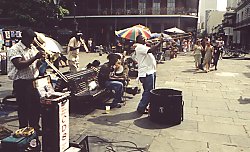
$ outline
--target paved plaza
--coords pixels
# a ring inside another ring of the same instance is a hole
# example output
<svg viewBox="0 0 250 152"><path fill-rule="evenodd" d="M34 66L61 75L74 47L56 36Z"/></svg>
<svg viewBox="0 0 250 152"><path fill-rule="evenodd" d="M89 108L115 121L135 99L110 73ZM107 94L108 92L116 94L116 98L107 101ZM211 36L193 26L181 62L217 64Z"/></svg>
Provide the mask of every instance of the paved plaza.
<svg viewBox="0 0 250 152"><path fill-rule="evenodd" d="M138 115L135 110L142 94L132 95L127 94L126 105L119 109L112 109L109 114L105 114L105 110L97 109L87 115L70 113L70 139L78 135L83 134L87 135L91 138L99 137L113 143L114 150L118 152L134 151L139 149L150 152L237 152L250 152L250 64L249 55L243 59L236 58L219 60L217 72L212 69L209 73L194 70L194 59L191 53L186 55L179 55L176 59L169 60L157 65L157 77L156 88L169 88L182 91L182 95L184 102L184 121L179 125L173 126L161 125L150 121L147 115ZM2 109L0 117L0 123L13 131L18 128L17 112L13 111L5 111ZM107 55L99 56L98 53L90 53L80 52L80 64L83 68L90 62L97 59L104 63ZM0 99L11 93L12 89L12 82L8 80L6 75L0 75ZM102 143L90 144L90 152L104 152L108 147ZM131 80L132 85L139 85L135 79ZM68 67L59 69L62 71L67 71ZM138 148L133 149L136 145Z"/></svg>

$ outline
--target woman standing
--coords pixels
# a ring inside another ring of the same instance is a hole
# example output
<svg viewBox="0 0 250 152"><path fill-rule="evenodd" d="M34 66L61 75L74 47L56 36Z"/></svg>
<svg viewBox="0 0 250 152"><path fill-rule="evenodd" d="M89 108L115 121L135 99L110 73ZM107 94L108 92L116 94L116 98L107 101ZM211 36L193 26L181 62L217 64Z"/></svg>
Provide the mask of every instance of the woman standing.
<svg viewBox="0 0 250 152"><path fill-rule="evenodd" d="M201 46L201 41L199 40L198 39L195 45L194 45L193 49L194 53L193 51L194 55L195 63L196 70L198 70L201 63L201 53L203 49L202 44Z"/></svg>
<svg viewBox="0 0 250 152"><path fill-rule="evenodd" d="M214 51L214 49L212 45L211 45L209 41L206 42L205 53L204 62L206 70L206 72L209 72L209 70L212 59Z"/></svg>

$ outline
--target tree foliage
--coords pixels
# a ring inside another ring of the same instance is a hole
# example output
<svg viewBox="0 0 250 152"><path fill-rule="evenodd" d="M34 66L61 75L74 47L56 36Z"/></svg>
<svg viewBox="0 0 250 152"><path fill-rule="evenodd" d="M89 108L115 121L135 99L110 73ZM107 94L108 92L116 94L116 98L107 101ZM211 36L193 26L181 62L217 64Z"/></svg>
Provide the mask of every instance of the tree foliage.
<svg viewBox="0 0 250 152"><path fill-rule="evenodd" d="M49 24L57 19L55 16L56 13L58 13L59 18L69 13L68 10L64 9L62 6L56 7L54 3L53 5L53 0L0 0L0 7L1 5L0 12L0 17L11 18L15 19L19 25L29 26L42 27Z"/></svg>

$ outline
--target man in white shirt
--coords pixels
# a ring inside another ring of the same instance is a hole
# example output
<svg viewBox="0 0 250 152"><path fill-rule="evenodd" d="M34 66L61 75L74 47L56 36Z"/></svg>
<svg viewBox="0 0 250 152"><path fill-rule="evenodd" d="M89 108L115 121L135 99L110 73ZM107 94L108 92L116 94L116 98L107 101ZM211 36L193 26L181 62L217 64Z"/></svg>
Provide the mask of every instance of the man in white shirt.
<svg viewBox="0 0 250 152"><path fill-rule="evenodd" d="M147 113L147 107L149 103L150 90L154 89L155 88L156 74L156 61L154 56L153 54L162 43L164 39L160 38L160 42L153 46L149 47L145 45L145 41L143 37L140 35L138 35L136 39L136 43L134 44L136 57L138 64L138 75L139 79L142 84L144 90L140 101L137 108L138 113L142 114Z"/></svg>
<svg viewBox="0 0 250 152"><path fill-rule="evenodd" d="M79 69L79 50L82 45L87 53L88 51L88 49L83 39L81 38L82 34L83 33L76 33L76 35L70 39L69 43L68 44L68 55L69 71L72 73L74 73L78 71Z"/></svg>

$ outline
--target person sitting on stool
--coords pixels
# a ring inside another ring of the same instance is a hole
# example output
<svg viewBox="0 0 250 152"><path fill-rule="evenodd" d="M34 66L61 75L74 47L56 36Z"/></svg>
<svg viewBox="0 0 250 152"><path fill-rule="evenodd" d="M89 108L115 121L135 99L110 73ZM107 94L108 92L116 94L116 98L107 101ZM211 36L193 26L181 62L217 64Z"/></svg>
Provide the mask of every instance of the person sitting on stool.
<svg viewBox="0 0 250 152"><path fill-rule="evenodd" d="M123 82L127 79L124 77L115 75L115 72L119 65L118 63L120 62L120 56L112 53L113 54L109 54L107 58L108 58L109 61L103 64L100 69L98 76L98 81L100 86L104 88L107 88L113 91L114 91L114 99L111 105L111 108L121 108L122 99L124 83Z"/></svg>

